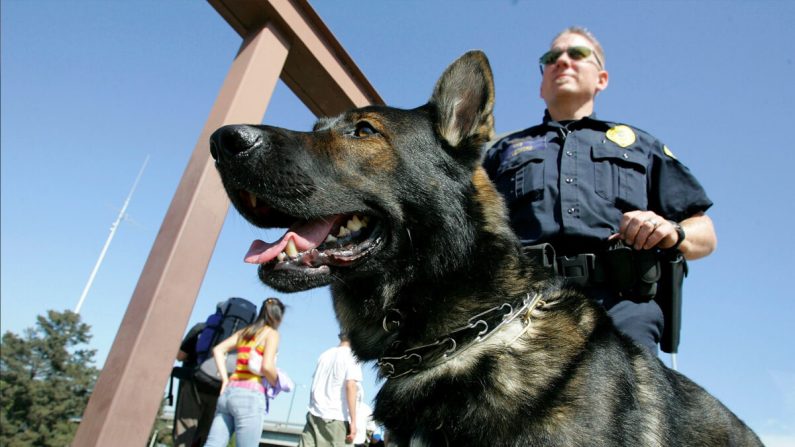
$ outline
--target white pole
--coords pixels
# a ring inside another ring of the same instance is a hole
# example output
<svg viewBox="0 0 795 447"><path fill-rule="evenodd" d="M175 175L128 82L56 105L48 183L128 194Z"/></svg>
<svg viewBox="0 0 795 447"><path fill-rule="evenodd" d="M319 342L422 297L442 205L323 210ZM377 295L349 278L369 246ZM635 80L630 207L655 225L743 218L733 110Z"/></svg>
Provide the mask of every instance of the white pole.
<svg viewBox="0 0 795 447"><path fill-rule="evenodd" d="M288 425L293 407L295 397L297 393L297 391L299 387L303 388L303 385L296 385L293 390L290 403L287 414L287 417L285 421L285 426Z"/></svg>
<svg viewBox="0 0 795 447"><path fill-rule="evenodd" d="M676 352L671 354L672 369L676 371L678 371L677 356Z"/></svg>
<svg viewBox="0 0 795 447"><path fill-rule="evenodd" d="M147 155L142 167L138 174L118 216L111 226L109 235L102 249L98 259L92 271L80 297L74 312L79 314L82 306L99 268L104 258L113 237L120 223L124 216L132 195L135 190L149 159L149 155Z"/></svg>
<svg viewBox="0 0 795 447"><path fill-rule="evenodd" d="M155 430L153 434L150 442L148 447L153 447L157 438L157 433L158 435L159 430Z"/></svg>

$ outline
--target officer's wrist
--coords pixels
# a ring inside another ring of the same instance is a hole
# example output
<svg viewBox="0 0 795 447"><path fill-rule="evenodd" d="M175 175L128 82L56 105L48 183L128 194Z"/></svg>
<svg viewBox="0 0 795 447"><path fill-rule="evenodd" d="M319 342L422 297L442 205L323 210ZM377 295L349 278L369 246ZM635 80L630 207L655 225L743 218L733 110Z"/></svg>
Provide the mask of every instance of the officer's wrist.
<svg viewBox="0 0 795 447"><path fill-rule="evenodd" d="M677 233L677 237L676 241L672 247L670 247L670 250L678 250L680 246L685 239L686 238L686 234L681 224L672 220L668 220L674 227Z"/></svg>

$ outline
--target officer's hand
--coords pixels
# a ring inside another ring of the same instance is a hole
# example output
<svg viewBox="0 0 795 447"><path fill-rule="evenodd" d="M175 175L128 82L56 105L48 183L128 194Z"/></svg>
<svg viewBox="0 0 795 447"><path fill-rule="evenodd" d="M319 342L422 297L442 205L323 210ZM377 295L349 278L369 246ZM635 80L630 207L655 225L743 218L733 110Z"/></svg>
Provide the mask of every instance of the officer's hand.
<svg viewBox="0 0 795 447"><path fill-rule="evenodd" d="M661 249L670 248L677 242L678 236L674 225L666 219L651 211L637 211L624 212L619 228L618 232L610 236L608 240L620 239L637 250L648 250L657 247Z"/></svg>

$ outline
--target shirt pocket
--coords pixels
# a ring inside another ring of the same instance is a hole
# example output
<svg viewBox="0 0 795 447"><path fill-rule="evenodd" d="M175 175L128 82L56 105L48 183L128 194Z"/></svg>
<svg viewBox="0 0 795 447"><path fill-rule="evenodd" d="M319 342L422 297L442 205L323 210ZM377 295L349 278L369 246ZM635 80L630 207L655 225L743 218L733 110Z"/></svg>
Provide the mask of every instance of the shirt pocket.
<svg viewBox="0 0 795 447"><path fill-rule="evenodd" d="M535 201L542 200L545 182L545 161L543 150L536 150L521 153L507 159L499 167L495 181L496 186L505 198L509 206L520 200Z"/></svg>
<svg viewBox="0 0 795 447"><path fill-rule="evenodd" d="M634 210L645 210L648 204L647 183L647 171L644 162L643 154L635 150L618 149L610 147L596 146L591 149L591 153L594 169L594 188L597 195L614 204L623 212Z"/></svg>

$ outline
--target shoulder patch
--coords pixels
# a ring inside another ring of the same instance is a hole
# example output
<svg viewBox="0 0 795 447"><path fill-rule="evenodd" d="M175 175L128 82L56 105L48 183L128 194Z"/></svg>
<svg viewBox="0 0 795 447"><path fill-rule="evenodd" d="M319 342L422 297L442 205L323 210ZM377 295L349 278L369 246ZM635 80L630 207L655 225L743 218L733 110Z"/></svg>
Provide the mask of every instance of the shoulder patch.
<svg viewBox="0 0 795 447"><path fill-rule="evenodd" d="M669 157L673 159L677 159L676 157L670 149L665 145L663 145L663 152Z"/></svg>
<svg viewBox="0 0 795 447"><path fill-rule="evenodd" d="M620 147L625 148L633 144L636 140L636 136L634 131L629 127L625 125L618 125L609 129L606 133L606 138L615 143Z"/></svg>
<svg viewBox="0 0 795 447"><path fill-rule="evenodd" d="M511 151L510 156L513 157L523 152L528 152L536 149L534 146L532 141L523 141L518 143L512 144L510 147Z"/></svg>
<svg viewBox="0 0 795 447"><path fill-rule="evenodd" d="M509 158L514 157L522 153L537 150L541 150L546 148L546 139L542 136L540 137L528 138L512 141L507 147L505 151L505 158Z"/></svg>

